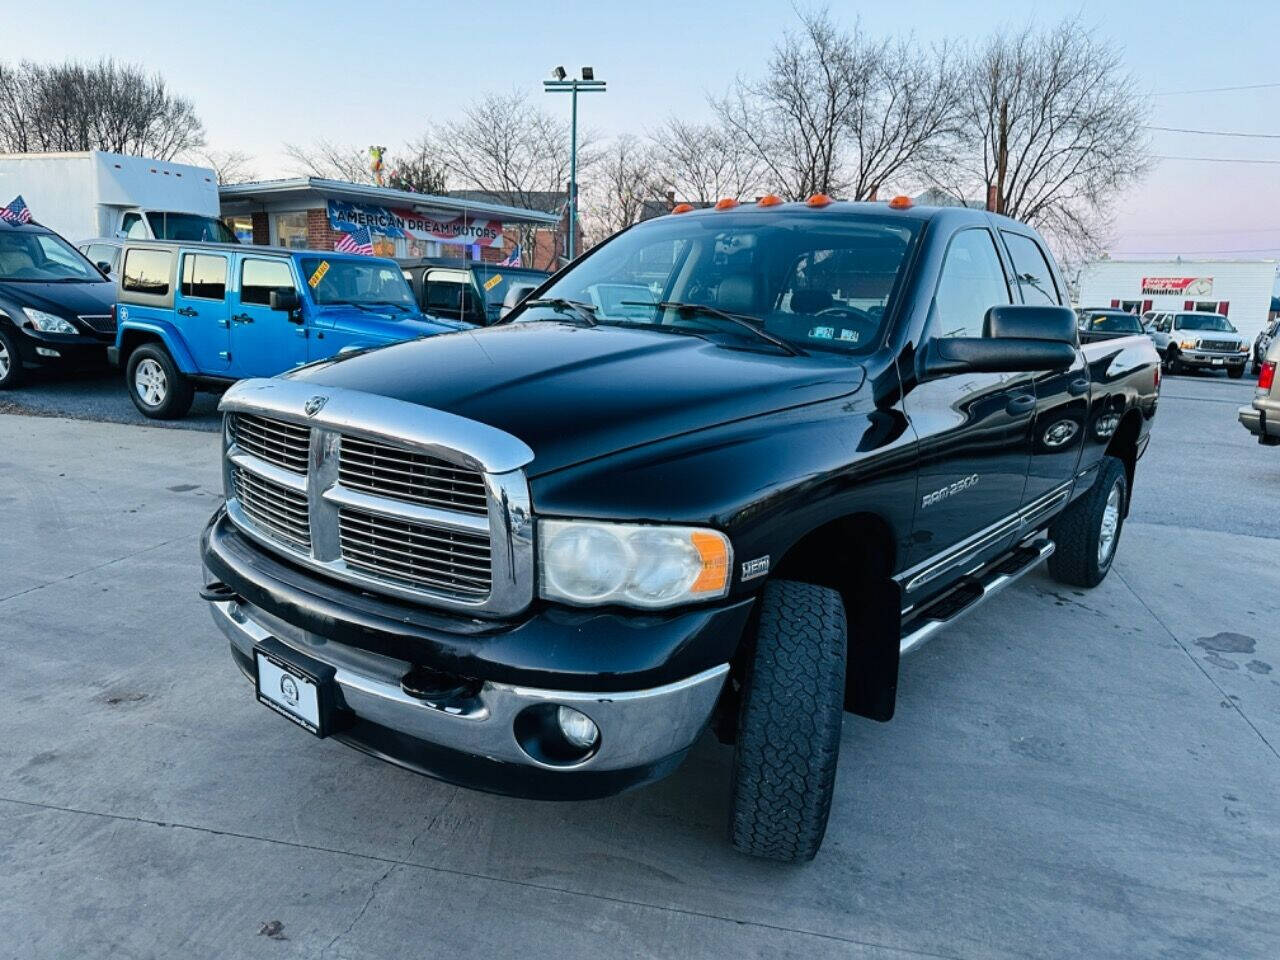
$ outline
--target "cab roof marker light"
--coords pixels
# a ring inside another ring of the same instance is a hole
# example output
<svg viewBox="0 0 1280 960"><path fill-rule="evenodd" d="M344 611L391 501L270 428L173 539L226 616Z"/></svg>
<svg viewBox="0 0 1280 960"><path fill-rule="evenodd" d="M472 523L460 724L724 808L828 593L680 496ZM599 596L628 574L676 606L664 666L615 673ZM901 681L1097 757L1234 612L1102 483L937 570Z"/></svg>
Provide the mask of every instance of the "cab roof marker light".
<svg viewBox="0 0 1280 960"><path fill-rule="evenodd" d="M809 197L805 202L810 207L819 208L824 207L833 202L832 198L828 195L824 193L815 193Z"/></svg>
<svg viewBox="0 0 1280 960"><path fill-rule="evenodd" d="M681 214L686 213L694 209L693 205L689 203L681 203L674 206L670 212L673 214Z"/></svg>
<svg viewBox="0 0 1280 960"><path fill-rule="evenodd" d="M736 198L726 197L718 200L714 206L714 210L727 210L738 206L739 202Z"/></svg>
<svg viewBox="0 0 1280 960"><path fill-rule="evenodd" d="M908 209L913 206L913 202L911 198L905 195L897 195L888 202L888 207L895 210L904 209Z"/></svg>
<svg viewBox="0 0 1280 960"><path fill-rule="evenodd" d="M757 199L757 205L761 207L771 207L779 205L784 202L781 198L773 194L767 194Z"/></svg>

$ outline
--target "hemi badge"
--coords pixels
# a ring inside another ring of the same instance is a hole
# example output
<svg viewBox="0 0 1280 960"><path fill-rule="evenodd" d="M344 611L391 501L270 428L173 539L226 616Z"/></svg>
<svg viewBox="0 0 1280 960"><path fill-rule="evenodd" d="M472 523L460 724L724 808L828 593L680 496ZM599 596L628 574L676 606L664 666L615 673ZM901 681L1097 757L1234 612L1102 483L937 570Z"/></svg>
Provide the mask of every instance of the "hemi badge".
<svg viewBox="0 0 1280 960"><path fill-rule="evenodd" d="M768 573L770 566L770 555L766 555L749 561L744 561L741 566L741 581L747 581L762 576Z"/></svg>

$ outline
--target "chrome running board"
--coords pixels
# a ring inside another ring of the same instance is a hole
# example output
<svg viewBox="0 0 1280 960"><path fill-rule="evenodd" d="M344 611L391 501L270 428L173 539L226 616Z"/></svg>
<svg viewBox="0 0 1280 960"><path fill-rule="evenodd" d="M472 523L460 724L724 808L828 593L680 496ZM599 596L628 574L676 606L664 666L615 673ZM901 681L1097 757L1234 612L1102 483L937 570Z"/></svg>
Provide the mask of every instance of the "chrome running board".
<svg viewBox="0 0 1280 960"><path fill-rule="evenodd" d="M992 564L963 578L950 590L920 609L909 611L904 618L900 647L900 657L912 652L930 639L940 629L951 624L1038 566L1054 552L1055 544L1046 537L1024 543Z"/></svg>

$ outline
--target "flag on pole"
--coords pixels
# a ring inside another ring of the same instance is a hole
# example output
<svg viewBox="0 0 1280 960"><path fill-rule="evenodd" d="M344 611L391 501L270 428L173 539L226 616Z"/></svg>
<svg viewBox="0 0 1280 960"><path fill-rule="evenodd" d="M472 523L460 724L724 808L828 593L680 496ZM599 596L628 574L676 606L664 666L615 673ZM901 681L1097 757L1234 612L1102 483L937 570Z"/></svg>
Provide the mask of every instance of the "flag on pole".
<svg viewBox="0 0 1280 960"><path fill-rule="evenodd" d="M504 259L500 261L499 266L514 267L522 267L521 245L516 245L512 252Z"/></svg>
<svg viewBox="0 0 1280 960"><path fill-rule="evenodd" d="M367 227L358 227L354 230L345 234L335 244L334 248L336 252L353 253L368 256L372 256L374 252L371 234Z"/></svg>
<svg viewBox="0 0 1280 960"><path fill-rule="evenodd" d="M24 224L31 221L31 212L20 194L0 211L0 218L12 223Z"/></svg>

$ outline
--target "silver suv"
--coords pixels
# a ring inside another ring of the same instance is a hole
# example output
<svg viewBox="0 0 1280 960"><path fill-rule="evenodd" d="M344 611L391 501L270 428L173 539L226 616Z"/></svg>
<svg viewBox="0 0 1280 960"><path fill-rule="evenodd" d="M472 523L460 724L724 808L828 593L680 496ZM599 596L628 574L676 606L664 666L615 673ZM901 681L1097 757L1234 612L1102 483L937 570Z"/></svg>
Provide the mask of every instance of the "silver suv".
<svg viewBox="0 0 1280 960"><path fill-rule="evenodd" d="M1280 377L1276 377L1277 367L1280 362L1280 336L1273 340L1260 368L1258 386L1252 404L1239 408L1238 417L1245 428L1258 437L1260 443L1271 446L1280 445Z"/></svg>
<svg viewBox="0 0 1280 960"><path fill-rule="evenodd" d="M1176 373L1184 369L1225 369L1232 378L1242 378L1252 346L1222 314L1188 311L1156 313L1150 335L1164 362L1167 373Z"/></svg>

